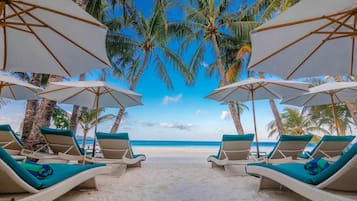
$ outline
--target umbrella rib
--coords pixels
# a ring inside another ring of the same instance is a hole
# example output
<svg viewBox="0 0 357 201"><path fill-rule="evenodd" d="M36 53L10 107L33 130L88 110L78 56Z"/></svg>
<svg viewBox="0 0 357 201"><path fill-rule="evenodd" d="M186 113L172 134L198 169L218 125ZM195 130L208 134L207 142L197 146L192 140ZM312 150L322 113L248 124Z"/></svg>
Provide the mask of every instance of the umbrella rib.
<svg viewBox="0 0 357 201"><path fill-rule="evenodd" d="M237 87L236 87L230 92L228 94L219 100L221 101L225 99L233 93L238 90L241 89L248 91L251 91L249 89L239 86Z"/></svg>
<svg viewBox="0 0 357 201"><path fill-rule="evenodd" d="M88 88L85 88L75 93L70 96L69 96L60 102L64 102L72 98L85 91L88 91L86 89ZM71 86L70 88L72 88Z"/></svg>
<svg viewBox="0 0 357 201"><path fill-rule="evenodd" d="M56 61L60 66L67 74L67 75L71 76L71 75L68 71L59 60L54 54L46 45L40 38L32 29L32 28L27 25L25 20L19 15L18 16L19 18L32 33L43 46ZM14 13L18 13L17 12L10 3L9 6L10 7L11 7L14 12ZM14 4L14 6L21 10L23 9ZM29 13L27 14L31 16L31 14Z"/></svg>
<svg viewBox="0 0 357 201"><path fill-rule="evenodd" d="M278 99L282 97L278 94L277 94L268 88L267 89L266 85L258 84L261 86L259 87L265 89L265 90L276 98Z"/></svg>
<svg viewBox="0 0 357 201"><path fill-rule="evenodd" d="M326 37L313 51L309 53L305 59L304 59L295 67L293 71L291 71L289 75L285 78L288 79L298 70L299 70L302 65L311 57L315 54L320 47L324 45L333 34L343 26L341 24L335 28L333 32ZM345 15L346 19L343 21L345 22L351 18L353 16L351 15Z"/></svg>
<svg viewBox="0 0 357 201"><path fill-rule="evenodd" d="M5 25L3 28L4 41L3 42L4 46L3 44L4 50L3 49L4 54L3 63L2 70L6 70L7 60L7 34L6 27ZM3 13L4 17L5 16L6 10L6 6L4 6ZM6 23L7 23L5 19L4 20L3 22L6 26Z"/></svg>
<svg viewBox="0 0 357 201"><path fill-rule="evenodd" d="M311 96L304 101L302 105L307 105L305 104L312 100L316 95L317 97L317 93L313 94L311 95L313 96ZM297 95L296 97L298 97Z"/></svg>
<svg viewBox="0 0 357 201"><path fill-rule="evenodd" d="M353 31L355 31L355 28L347 24L340 22L340 21L330 17L331 16L325 16L323 17L331 21L339 24L343 26L352 30Z"/></svg>
<svg viewBox="0 0 357 201"><path fill-rule="evenodd" d="M10 28L20 31L25 32L32 34L32 32L28 30L22 29L18 27L6 25L8 26L5 27Z"/></svg>
<svg viewBox="0 0 357 201"><path fill-rule="evenodd" d="M354 60L355 48L355 37L352 37L352 50L351 59L350 74L351 76L353 73ZM354 23L353 27L354 25L353 29L354 27L353 31L356 31L356 25L357 21L356 16L357 14L355 14L354 17Z"/></svg>
<svg viewBox="0 0 357 201"><path fill-rule="evenodd" d="M14 92L10 85L8 87L11 94L13 98L12 99L16 100L16 97Z"/></svg>
<svg viewBox="0 0 357 201"><path fill-rule="evenodd" d="M274 56L282 51L299 42L312 35L312 32L309 32L296 40L290 43L275 51L269 55L265 57L259 61L253 64L249 67L251 69L258 65L259 64ZM323 29L327 27L332 24L334 23L332 22L330 22L318 28L314 31L318 31ZM342 16L342 17L338 19L340 19L346 16Z"/></svg>
<svg viewBox="0 0 357 201"><path fill-rule="evenodd" d="M19 1L12 1L15 3L21 4L34 7L35 8L40 9L54 13L70 18L89 24L103 28L107 28L101 24L88 20L82 18L67 14L68 13L60 12L60 11L45 7L33 4L27 2Z"/></svg>
<svg viewBox="0 0 357 201"><path fill-rule="evenodd" d="M125 108L120 102L111 92L107 87L104 87L105 91L108 91L105 93L108 93L119 106L123 109Z"/></svg>
<svg viewBox="0 0 357 201"><path fill-rule="evenodd" d="M353 13L357 8L353 8L353 9L341 12L335 13L330 15L318 17L308 19L300 20L292 22L276 25L271 26L258 29L254 30L254 32L260 32L273 29L280 28L288 26L296 25L319 20L323 19L327 17L332 17L345 14L346 13Z"/></svg>
<svg viewBox="0 0 357 201"><path fill-rule="evenodd" d="M41 23L47 27L51 30L56 33L69 42L80 49L104 64L109 66L110 65L103 60L98 57L93 53L83 47L77 43L75 42L71 39L60 32L51 26L47 24L30 13L26 13L34 19ZM20 7L19 9L21 9ZM66 71L67 73L67 70Z"/></svg>

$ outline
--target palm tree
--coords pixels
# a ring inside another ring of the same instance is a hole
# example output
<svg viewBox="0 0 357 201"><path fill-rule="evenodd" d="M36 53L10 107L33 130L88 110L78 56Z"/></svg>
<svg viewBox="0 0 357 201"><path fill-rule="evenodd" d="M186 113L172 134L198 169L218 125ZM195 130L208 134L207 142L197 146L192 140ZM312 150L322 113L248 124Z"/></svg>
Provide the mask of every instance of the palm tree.
<svg viewBox="0 0 357 201"><path fill-rule="evenodd" d="M87 139L86 138L88 131L94 127L96 123L97 114L95 109L88 110L87 108L83 107L82 106L81 113L81 114L79 118L79 124L83 130L83 139L85 139ZM111 114L106 114L99 117L98 118L98 124L102 123L104 122L115 118L115 115ZM99 108L98 114L99 114L105 111L104 108ZM85 148L85 143L87 143L83 140L82 144L82 147Z"/></svg>
<svg viewBox="0 0 357 201"><path fill-rule="evenodd" d="M249 38L249 31L255 27L255 22L247 20L245 16L235 14L241 12L229 13L228 9L231 4L229 0L224 0L217 2L214 0L191 0L191 6L184 5L186 13L186 21L194 32L191 36L187 37L187 41L184 41L183 44L188 44L188 41L201 41L197 49L192 58L190 66L194 73L202 60L207 44L209 44L213 46L216 61L215 63L223 86L229 83L226 76L226 73L219 45L220 45L220 41L224 41L223 38L228 38L229 30L232 30L236 38L242 38L242 40ZM236 128L238 133L244 133L244 131L239 118L232 102L228 104Z"/></svg>
<svg viewBox="0 0 357 201"><path fill-rule="evenodd" d="M168 65L172 66L179 72L180 72L185 79L187 83L192 83L193 77L180 57L173 51L166 47L171 37L173 37L174 30L177 29L177 25L167 21L166 16L166 9L170 4L170 2L165 2L161 0L156 0L153 11L150 17L147 20L141 12L139 12L130 19L129 19L131 23L125 23L130 25L129 29L134 32L133 36L129 37L125 35L125 33L112 32L108 34L114 39L108 41L110 48L115 51L110 52L110 58L121 58L123 51L136 51L138 54L133 55L135 63L126 70L127 66L115 66L119 69L124 72L130 84L130 90L135 90L138 83L148 65L148 63L153 62L159 75L169 89L173 88L172 82L166 68L167 68L163 60L167 61ZM118 128L125 111L124 109L120 109L114 124L110 132L116 132ZM116 61L114 64L118 64ZM123 47L128 47L124 49Z"/></svg>
<svg viewBox="0 0 357 201"><path fill-rule="evenodd" d="M57 129L69 129L69 124L70 126L69 120L67 114L67 112L58 106L54 108L52 115L52 120L54 124Z"/></svg>
<svg viewBox="0 0 357 201"><path fill-rule="evenodd" d="M329 131L329 133L333 133L336 129L336 123L332 113L331 110L332 105L331 104L329 105L323 105L315 106L308 108L307 109L312 121L316 122L318 126L327 127ZM339 126L339 130L340 134L344 136L349 129L350 133L352 129L351 124L353 124L353 121L351 116L347 108L346 104L336 104L335 107L336 114L337 116L336 120L338 121L337 125Z"/></svg>
<svg viewBox="0 0 357 201"><path fill-rule="evenodd" d="M295 135L301 135L309 133L321 132L329 135L329 131L319 126L316 122L311 119L309 115L303 110L300 110L292 108L285 108L283 113L281 115L286 134ZM268 124L269 137L271 137L276 134L278 134L277 138L281 135L277 130L276 124L274 120Z"/></svg>

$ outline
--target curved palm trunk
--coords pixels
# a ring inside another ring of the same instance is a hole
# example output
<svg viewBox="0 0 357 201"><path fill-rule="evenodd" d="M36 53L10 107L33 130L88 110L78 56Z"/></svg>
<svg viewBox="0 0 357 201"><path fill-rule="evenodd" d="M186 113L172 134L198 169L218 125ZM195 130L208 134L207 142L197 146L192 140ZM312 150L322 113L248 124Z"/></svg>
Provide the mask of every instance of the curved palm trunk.
<svg viewBox="0 0 357 201"><path fill-rule="evenodd" d="M147 50L145 53L144 61L137 74L129 89L134 91L145 69L148 63L149 53ZM119 127L121 121L125 113L125 109L120 109L117 115L114 123L112 127L110 132L112 133L116 133Z"/></svg>
<svg viewBox="0 0 357 201"><path fill-rule="evenodd" d="M80 106L78 105L73 105L72 113L70 119L70 128L74 133L75 135L77 130L78 124L79 114L79 110ZM84 81L85 79L85 74L81 74L80 77L80 81Z"/></svg>
<svg viewBox="0 0 357 201"><path fill-rule="evenodd" d="M85 140L87 136L87 134L89 130L89 129L86 125L83 129L83 137L82 144L82 148L85 148L86 142L86 140Z"/></svg>
<svg viewBox="0 0 357 201"><path fill-rule="evenodd" d="M357 124L357 103L355 102L347 102L346 105L355 123Z"/></svg>
<svg viewBox="0 0 357 201"><path fill-rule="evenodd" d="M31 130L31 132L28 138L28 141L33 149L36 149L36 144L41 143L45 143L45 141L41 135L40 136L40 132L39 127L44 126L50 126L51 115L56 104L56 101L54 101L46 99L42 99L41 103L34 118L33 126ZM51 75L48 81L51 82L57 82L62 80L62 76Z"/></svg>
<svg viewBox="0 0 357 201"><path fill-rule="evenodd" d="M273 113L276 124L278 130L279 136L285 133L285 130L278 110L276 104L273 99L269 99L269 102L272 112ZM259 72L260 79L261 78L265 78L265 76L263 72Z"/></svg>
<svg viewBox="0 0 357 201"><path fill-rule="evenodd" d="M222 80L223 84L226 85L228 84L222 62L220 55L220 53L217 42L216 35L212 34L211 39L213 44L215 55L216 57L218 70ZM238 133L239 134L243 134L244 132L240 119L237 113L238 113L234 106L234 103L232 102L228 102L229 109L234 123L236 129Z"/></svg>
<svg viewBox="0 0 357 201"><path fill-rule="evenodd" d="M28 138L30 134L32 127L33 127L34 117L36 114L38 106L38 100L28 100L26 105L25 116L23 121L22 134L21 138L24 143L25 148L29 148L32 147L28 145ZM32 81L31 79L30 83L36 86L40 86L41 82L41 79L42 75L40 74L33 73L32 76Z"/></svg>

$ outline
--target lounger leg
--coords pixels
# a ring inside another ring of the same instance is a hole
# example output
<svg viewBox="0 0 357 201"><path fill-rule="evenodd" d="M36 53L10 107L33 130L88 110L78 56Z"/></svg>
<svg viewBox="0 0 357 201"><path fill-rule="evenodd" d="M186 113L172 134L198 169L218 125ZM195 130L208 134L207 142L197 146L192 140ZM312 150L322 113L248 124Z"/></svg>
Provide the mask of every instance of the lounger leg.
<svg viewBox="0 0 357 201"><path fill-rule="evenodd" d="M95 177L92 178L82 183L75 188L77 189L93 189L98 190L98 187Z"/></svg>
<svg viewBox="0 0 357 201"><path fill-rule="evenodd" d="M259 188L258 190L268 189L275 190L280 190L282 189L282 185L276 182L265 177L261 177L260 180Z"/></svg>

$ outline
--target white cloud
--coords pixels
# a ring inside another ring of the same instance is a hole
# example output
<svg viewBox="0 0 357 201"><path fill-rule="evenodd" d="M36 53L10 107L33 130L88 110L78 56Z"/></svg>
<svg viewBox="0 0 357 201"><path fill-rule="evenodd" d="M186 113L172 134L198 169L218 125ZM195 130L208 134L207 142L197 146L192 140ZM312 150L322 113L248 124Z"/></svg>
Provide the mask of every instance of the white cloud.
<svg viewBox="0 0 357 201"><path fill-rule="evenodd" d="M166 122L162 122L164 123L160 123L160 126L164 128L175 128L181 130L189 130L193 125L192 123L182 124L178 123Z"/></svg>
<svg viewBox="0 0 357 201"><path fill-rule="evenodd" d="M177 94L179 95L171 97L169 96L165 96L162 101L162 104L165 105L166 105L172 102L179 102L181 99L183 95L181 94Z"/></svg>
<svg viewBox="0 0 357 201"><path fill-rule="evenodd" d="M209 64L208 64L203 61L203 62L200 63L202 67L203 66L204 68L208 68L209 66Z"/></svg>
<svg viewBox="0 0 357 201"><path fill-rule="evenodd" d="M221 120L227 120L231 118L229 117L231 117L229 112L227 111L222 111L220 117Z"/></svg>

